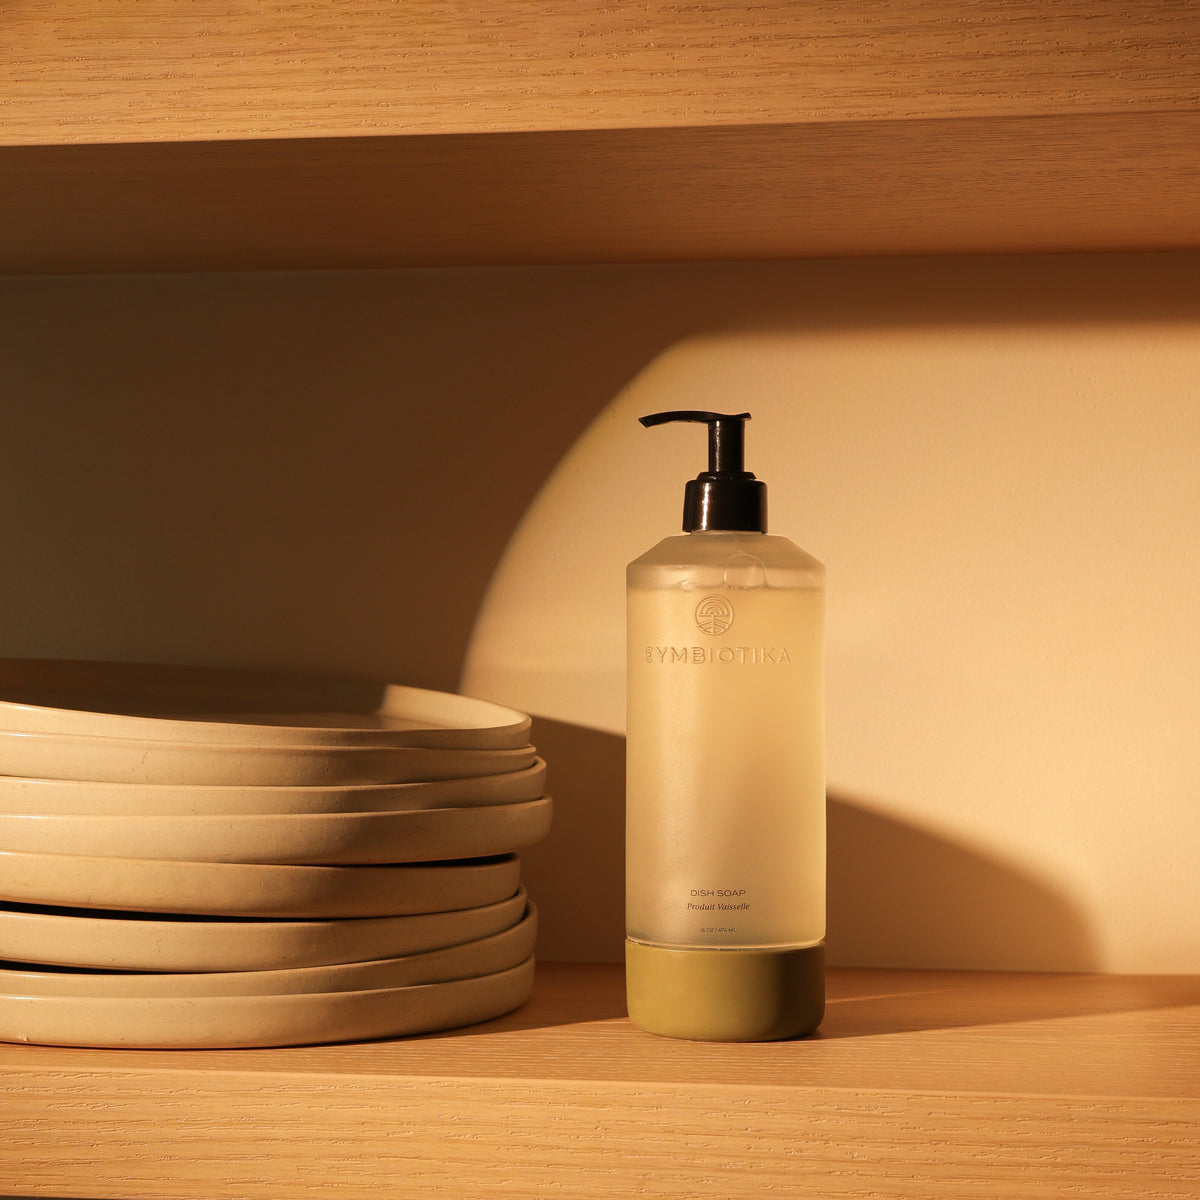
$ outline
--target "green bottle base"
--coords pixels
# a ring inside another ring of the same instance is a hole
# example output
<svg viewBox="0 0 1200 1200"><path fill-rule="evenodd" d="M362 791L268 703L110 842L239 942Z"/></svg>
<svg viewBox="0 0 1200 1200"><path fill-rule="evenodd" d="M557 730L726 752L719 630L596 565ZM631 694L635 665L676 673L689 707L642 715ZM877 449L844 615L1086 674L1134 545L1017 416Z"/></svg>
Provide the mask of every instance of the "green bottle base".
<svg viewBox="0 0 1200 1200"><path fill-rule="evenodd" d="M632 1022L643 1030L664 1036L703 1041L766 1041L800 1037L814 1032L823 1018L825 1003L824 943L798 949L674 948L625 939L627 1007Z"/></svg>

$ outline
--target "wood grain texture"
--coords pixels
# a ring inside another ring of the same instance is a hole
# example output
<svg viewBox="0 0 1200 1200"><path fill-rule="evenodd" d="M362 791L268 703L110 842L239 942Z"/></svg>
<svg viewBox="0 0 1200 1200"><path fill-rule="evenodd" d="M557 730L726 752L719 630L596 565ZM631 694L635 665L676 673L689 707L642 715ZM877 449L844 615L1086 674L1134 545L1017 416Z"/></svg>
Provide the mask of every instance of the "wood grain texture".
<svg viewBox="0 0 1200 1200"><path fill-rule="evenodd" d="M818 1038L790 1043L732 1046L679 1043L640 1033L625 1019L620 967L543 964L533 1000L508 1018L456 1034L393 1042L274 1051L168 1053L0 1046L0 1189L21 1194L139 1197L418 1196L722 1197L766 1194L879 1197L1192 1197L1200 1181L1200 980L886 971L833 971L828 1016Z"/></svg>
<svg viewBox="0 0 1200 1200"><path fill-rule="evenodd" d="M0 270L15 272L253 269L769 258L826 255L1159 249L1200 246L1200 21L1188 0L1154 0L1134 8L1111 0L899 0L886 4L705 3L620 5L509 0L499 4L312 0L243 6L140 0L29 0L6 11L0 43Z"/></svg>
<svg viewBox="0 0 1200 1200"><path fill-rule="evenodd" d="M1056 0L892 0L888 3L795 3L791 0L609 3L596 0L302 0L249 4L171 0L29 0L6 8L0 45L0 138L9 143L99 142L752 124L911 117L1024 115L1196 107L1200 100L1200 24L1189 0Z"/></svg>
<svg viewBox="0 0 1200 1200"><path fill-rule="evenodd" d="M771 258L838 255L1165 249L1200 245L1200 112L1157 115L878 122L715 129L598 131L437 137L0 148L0 270L31 272L257 269Z"/></svg>

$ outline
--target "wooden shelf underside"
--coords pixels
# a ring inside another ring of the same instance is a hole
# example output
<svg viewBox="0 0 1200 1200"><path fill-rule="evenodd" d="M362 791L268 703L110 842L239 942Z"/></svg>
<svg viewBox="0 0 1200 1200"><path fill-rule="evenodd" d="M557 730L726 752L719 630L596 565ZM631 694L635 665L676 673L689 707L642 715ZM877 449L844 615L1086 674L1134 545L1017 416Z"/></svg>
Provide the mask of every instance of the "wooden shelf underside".
<svg viewBox="0 0 1200 1200"><path fill-rule="evenodd" d="M876 6L717 3L620 6L541 0L405 4L403 21L385 0L325 0L252 6L61 0L23 4L8 16L0 53L0 269L13 272L307 268L759 258L835 255L1154 249L1200 246L1200 23L1186 0L1152 0L1135 10L1114 1L901 0Z"/></svg>
<svg viewBox="0 0 1200 1200"><path fill-rule="evenodd" d="M0 149L0 267L21 272L277 269L780 258L810 256L1159 249L1200 246L1200 117L1199 113L789 126L500 134Z"/></svg>

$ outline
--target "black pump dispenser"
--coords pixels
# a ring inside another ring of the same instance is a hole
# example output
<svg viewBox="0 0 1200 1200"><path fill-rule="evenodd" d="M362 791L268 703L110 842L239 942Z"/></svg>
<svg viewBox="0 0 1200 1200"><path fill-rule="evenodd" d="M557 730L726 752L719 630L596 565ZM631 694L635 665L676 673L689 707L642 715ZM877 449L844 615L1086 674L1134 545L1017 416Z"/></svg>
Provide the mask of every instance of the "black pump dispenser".
<svg viewBox="0 0 1200 1200"><path fill-rule="evenodd" d="M744 422L750 419L751 413L732 414L688 410L657 413L640 418L641 425L648 427L675 421L707 423L709 435L709 468L685 485L683 528L684 532L707 531L741 531L766 532L766 485L744 469Z"/></svg>

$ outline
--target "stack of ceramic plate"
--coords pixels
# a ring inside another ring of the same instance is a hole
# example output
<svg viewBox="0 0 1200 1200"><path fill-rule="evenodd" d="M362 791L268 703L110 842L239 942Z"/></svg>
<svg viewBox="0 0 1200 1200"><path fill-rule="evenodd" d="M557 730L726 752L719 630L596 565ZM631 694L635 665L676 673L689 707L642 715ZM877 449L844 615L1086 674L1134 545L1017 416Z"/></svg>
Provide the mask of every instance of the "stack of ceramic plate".
<svg viewBox="0 0 1200 1200"><path fill-rule="evenodd" d="M449 1028L492 1018L523 1004L532 985L536 913L521 884L518 853L547 834L552 807L526 715L487 702L421 689L200 668L0 659L0 961L0 1039L91 1046L270 1046L397 1036Z"/></svg>

